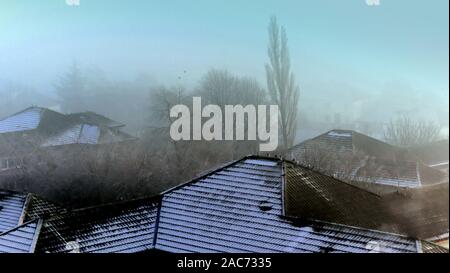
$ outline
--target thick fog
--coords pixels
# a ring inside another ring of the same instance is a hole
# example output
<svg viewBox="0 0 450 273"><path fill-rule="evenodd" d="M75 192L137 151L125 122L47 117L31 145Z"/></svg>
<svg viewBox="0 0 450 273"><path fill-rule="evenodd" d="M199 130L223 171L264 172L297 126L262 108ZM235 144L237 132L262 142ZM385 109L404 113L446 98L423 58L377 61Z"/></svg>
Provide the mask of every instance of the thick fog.
<svg viewBox="0 0 450 273"><path fill-rule="evenodd" d="M384 126L390 121L404 115L413 119L439 124L442 138L448 137L448 1L380 1L380 5L370 7L365 0L341 1L182 1L139 1L81 0L78 5L69 5L66 0L36 1L5 1L0 4L0 118L33 105L47 107L63 112L94 111L125 123L129 132L136 135L151 124L152 94L161 86L182 88L190 93L200 89L206 74L213 69L225 71L236 77L254 79L262 89L267 90L265 66L268 62L267 49L268 42L267 27L271 16L275 15L287 34L292 72L300 89L297 141L312 137L331 128L355 129L382 139ZM79 98L72 99L70 108L64 106L63 98L59 89L75 70L78 74Z"/></svg>

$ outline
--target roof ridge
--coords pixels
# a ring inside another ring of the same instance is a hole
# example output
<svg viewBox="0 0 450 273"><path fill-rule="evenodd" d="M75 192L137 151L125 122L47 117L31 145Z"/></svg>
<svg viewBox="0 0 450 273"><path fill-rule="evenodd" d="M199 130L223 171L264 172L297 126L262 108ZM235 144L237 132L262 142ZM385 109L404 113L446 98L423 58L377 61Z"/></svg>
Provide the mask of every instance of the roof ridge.
<svg viewBox="0 0 450 273"><path fill-rule="evenodd" d="M106 120L110 122L116 123L116 125L112 126L103 125L109 128L119 128L127 126L124 123L106 116L102 114L92 111L83 111L81 112L77 112L68 114L65 116L76 116L89 115L93 115ZM84 122L86 122L85 120ZM94 123L93 121L92 123Z"/></svg>
<svg viewBox="0 0 450 273"><path fill-rule="evenodd" d="M168 189L160 193L159 195L163 196L164 195L180 188L196 182L214 173L222 170L226 168L234 165L237 163L249 158L252 158L253 155L247 155L240 159L231 161L221 165L217 168L218 167L214 167L189 180L178 185Z"/></svg>
<svg viewBox="0 0 450 273"><path fill-rule="evenodd" d="M352 143L353 141L353 133L357 133L356 131L348 129L335 129L328 130L322 133L310 138L303 140L305 141L300 142L297 144L288 149L288 151L290 151L299 146L307 142L315 140L319 138L327 135L333 131L346 131L352 133Z"/></svg>
<svg viewBox="0 0 450 273"><path fill-rule="evenodd" d="M42 112L46 110L49 110L47 109L42 107L36 106L32 106L28 107L22 110L12 114L6 116L2 118L0 118L0 121L2 121L12 117L20 114L30 110L31 109L36 108L34 109L38 109Z"/></svg>
<svg viewBox="0 0 450 273"><path fill-rule="evenodd" d="M351 183L332 176L330 175L324 174L318 171L306 166L301 165L296 162L285 160L287 162L295 165L295 167L305 169L309 171L313 172L321 176L324 176L328 178L332 179L336 181L352 187L360 191L366 192L381 198L384 197L380 194L375 193L366 189L364 189L355 185L354 185ZM365 182L357 182L360 183L367 183Z"/></svg>

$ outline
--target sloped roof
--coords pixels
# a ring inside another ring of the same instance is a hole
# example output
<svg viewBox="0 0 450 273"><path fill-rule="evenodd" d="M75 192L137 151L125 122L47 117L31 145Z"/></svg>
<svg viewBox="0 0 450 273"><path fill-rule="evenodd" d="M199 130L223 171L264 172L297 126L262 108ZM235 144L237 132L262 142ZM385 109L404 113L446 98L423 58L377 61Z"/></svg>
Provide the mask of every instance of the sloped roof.
<svg viewBox="0 0 450 273"><path fill-rule="evenodd" d="M200 178L165 193L162 201L156 243L156 248L164 251L175 252L239 252L367 252L371 251L371 243L376 242L380 247L377 252L418 252L416 241L403 236L330 223L287 218L283 217L282 195L283 183L282 161L257 157L248 157L239 161L219 169Z"/></svg>
<svg viewBox="0 0 450 273"><path fill-rule="evenodd" d="M51 147L64 145L79 144L86 144L90 145L95 144L104 144L121 142L129 140L135 140L136 138L132 136L120 131L116 131L109 128L103 128L99 126L95 125L83 124L76 124L55 135L50 136L45 140L41 146L46 147Z"/></svg>
<svg viewBox="0 0 450 273"><path fill-rule="evenodd" d="M80 113L76 113L68 115L69 117L73 117L89 124L92 124L101 126L105 126L109 128L116 128L123 127L126 125L124 124L119 122L111 119L99 114L92 112L84 112Z"/></svg>
<svg viewBox="0 0 450 273"><path fill-rule="evenodd" d="M23 213L27 195L26 194L7 191L0 190L0 233L8 230L18 226Z"/></svg>
<svg viewBox="0 0 450 273"><path fill-rule="evenodd" d="M27 197L27 200L24 211L24 221L29 221L35 219L47 217L53 215L60 213L64 213L66 210L62 207L44 199L33 194L29 193Z"/></svg>
<svg viewBox="0 0 450 273"><path fill-rule="evenodd" d="M19 226L0 234L0 253L33 253L35 248L41 225L42 220L36 219Z"/></svg>
<svg viewBox="0 0 450 273"><path fill-rule="evenodd" d="M100 127L96 126L84 124L76 124L64 130L55 135L48 137L41 146L45 147L54 146L74 144L98 144L100 135Z"/></svg>
<svg viewBox="0 0 450 273"><path fill-rule="evenodd" d="M402 234L417 238L426 239L448 233L449 196L448 184L443 184L416 189L407 189L383 195L377 195L361 188L318 173L293 163L286 163L285 207L287 216L308 218L326 221Z"/></svg>
<svg viewBox="0 0 450 273"><path fill-rule="evenodd" d="M0 133L6 133L22 131L31 130L35 129L39 126L44 109L36 107L31 107L13 115L0 120Z"/></svg>
<svg viewBox="0 0 450 273"><path fill-rule="evenodd" d="M124 125L101 115L91 112L72 114L66 115L44 108L34 107L30 107L21 112L15 114L0 121L0 134L34 130L39 131L39 135L37 135L24 141L23 145L33 141L34 145L46 147L75 144L101 144L121 142L129 140L134 140L135 138L120 130Z"/></svg>
<svg viewBox="0 0 450 273"><path fill-rule="evenodd" d="M68 252L97 253L121 253L145 251L153 248L154 243L155 227L158 209L159 199L150 198L123 203L76 210L74 211L55 215L49 219L45 221L39 239L36 252Z"/></svg>
<svg viewBox="0 0 450 273"><path fill-rule="evenodd" d="M431 243L427 241L422 241L420 242L420 246L421 248L423 253L449 253L448 249L441 247L440 246L433 243Z"/></svg>
<svg viewBox="0 0 450 273"><path fill-rule="evenodd" d="M376 139L351 130L341 130L335 129L301 143L290 149L289 153L292 157L300 160L303 164L308 164L308 159L307 151L320 150L332 154L341 155L361 153L365 155L365 158L353 158L351 163L354 177L353 179L357 181L362 180L380 184L401 187L411 187L411 188L442 183L448 183L448 176L442 172L429 167L420 162L417 158L406 150L389 144ZM330 160L344 160L342 159L335 159L331 158Z"/></svg>
<svg viewBox="0 0 450 273"><path fill-rule="evenodd" d="M376 252L400 253L415 252L447 252L442 247L406 236L375 230L384 230L380 223L391 224L390 219L383 219L372 208L383 208L378 201L381 197L345 183L298 166L284 160L254 156L250 156L226 165L170 190L156 197L70 211L58 210L44 218L35 252L139 252L153 249L179 253L198 252L202 253L225 252L237 253L316 252L349 252L353 253ZM441 215L436 214L434 208L436 204L429 198L431 206L419 216L415 207L409 208L414 215L407 213L407 219L425 224L426 229L441 222L423 221L422 217L427 220L440 219ZM42 211L47 212L53 210L44 203L36 203L36 208L27 207L37 215ZM404 212L403 203L394 203L394 212ZM446 200L438 199L447 204L447 220L448 216L448 187ZM293 214L292 205L298 206ZM410 194L423 194L421 190ZM366 222L373 228L367 228Z"/></svg>
<svg viewBox="0 0 450 273"><path fill-rule="evenodd" d="M12 191L0 190L0 233L7 231L16 227L24 222L42 217L46 215L53 214L62 211L62 209L54 204L38 197L33 194L21 193Z"/></svg>

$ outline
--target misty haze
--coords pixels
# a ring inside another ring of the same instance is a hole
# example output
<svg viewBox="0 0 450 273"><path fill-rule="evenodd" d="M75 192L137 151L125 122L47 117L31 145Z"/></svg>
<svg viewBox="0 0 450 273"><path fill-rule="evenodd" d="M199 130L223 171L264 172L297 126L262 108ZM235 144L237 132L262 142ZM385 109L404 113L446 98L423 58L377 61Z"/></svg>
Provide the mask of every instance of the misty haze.
<svg viewBox="0 0 450 273"><path fill-rule="evenodd" d="M242 1L172 0L168 1L62 0L31 1L17 0L0 3L0 252L128 252L157 251L183 253L240 252L378 252L395 253L418 252L448 252L449 156L448 1L397 0L309 1ZM14 239L22 228L33 231L32 238Z"/></svg>

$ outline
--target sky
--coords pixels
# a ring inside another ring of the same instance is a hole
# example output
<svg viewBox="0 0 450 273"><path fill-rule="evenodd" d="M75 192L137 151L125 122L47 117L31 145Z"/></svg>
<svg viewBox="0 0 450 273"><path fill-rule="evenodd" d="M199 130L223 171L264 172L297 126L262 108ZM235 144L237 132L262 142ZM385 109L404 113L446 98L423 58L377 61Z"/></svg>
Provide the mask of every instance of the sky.
<svg viewBox="0 0 450 273"><path fill-rule="evenodd" d="M265 86L264 66L267 61L267 27L270 17L275 15L287 31L293 71L300 86L304 112L312 112L329 107L361 118L385 120L394 114L406 111L448 121L448 96L449 0L379 0L379 5L368 5L366 0L316 0L312 1L291 0L226 0L168 0L164 1L144 0L80 0L79 5L68 5L72 0L0 0L0 80L23 82L41 92L54 92L54 83L74 60L83 67L99 69L113 79L128 80L141 73L149 74L157 83L169 85L179 83L194 87L209 68L223 68L240 75L255 77ZM380 107L387 107L390 111L380 111ZM367 106L369 101L377 102Z"/></svg>

